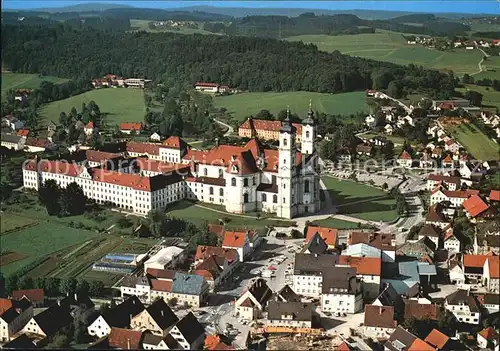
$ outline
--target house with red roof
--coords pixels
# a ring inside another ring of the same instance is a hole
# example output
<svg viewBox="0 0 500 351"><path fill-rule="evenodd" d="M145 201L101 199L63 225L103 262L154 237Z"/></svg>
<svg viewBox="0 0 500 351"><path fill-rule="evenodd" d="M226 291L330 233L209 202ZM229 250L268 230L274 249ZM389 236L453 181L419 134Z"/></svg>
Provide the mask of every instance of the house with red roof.
<svg viewBox="0 0 500 351"><path fill-rule="evenodd" d="M478 286L481 285L487 288L488 291L495 293L500 293L500 262L499 257L491 253L486 255L464 255L463 260L464 272L466 277L472 285Z"/></svg>
<svg viewBox="0 0 500 351"><path fill-rule="evenodd" d="M222 248L229 249L233 249L237 251L240 260L242 263L247 256L253 251L251 245L250 231L225 231L224 236L222 242Z"/></svg>
<svg viewBox="0 0 500 351"><path fill-rule="evenodd" d="M238 129L238 135L242 137L252 138L256 137L263 140L279 140L280 130L284 122L277 120L264 120L256 119L249 117L246 121L241 124ZM292 126L296 128L296 142L300 144L302 137L302 124L298 123L292 123Z"/></svg>
<svg viewBox="0 0 500 351"><path fill-rule="evenodd" d="M360 279L363 293L363 298L367 299L378 297L380 290L380 286L382 265L382 261L380 257L355 257L340 255L338 266L342 265L349 266L356 269L356 276Z"/></svg>
<svg viewBox="0 0 500 351"><path fill-rule="evenodd" d="M144 124L141 122L124 122L120 124L119 128L122 133L127 134L135 133L138 134L142 132L144 128Z"/></svg>
<svg viewBox="0 0 500 351"><path fill-rule="evenodd" d="M479 195L472 195L462 203L462 205L467 216L472 220L477 220L481 216L486 214L490 207Z"/></svg>
<svg viewBox="0 0 500 351"><path fill-rule="evenodd" d="M309 242L316 232L318 233L328 246L328 249L334 249L337 244L337 238L338 230L334 228L315 226L309 225L307 229L305 241L306 243Z"/></svg>
<svg viewBox="0 0 500 351"><path fill-rule="evenodd" d="M220 92L219 91L220 85L216 83L204 82L196 82L195 85L195 90L202 92L211 93L215 94Z"/></svg>
<svg viewBox="0 0 500 351"><path fill-rule="evenodd" d="M12 298L15 300L19 301L24 298L27 298L31 303L34 307L43 307L45 304L45 294L43 289L27 289L23 290L16 290L12 292Z"/></svg>
<svg viewBox="0 0 500 351"><path fill-rule="evenodd" d="M447 189L452 191L459 190L461 186L461 181L460 177L450 176L445 175L441 174L437 174L433 173L434 174L429 174L427 178L426 187L428 191L432 191L434 189L439 185L444 184L447 188Z"/></svg>
<svg viewBox="0 0 500 351"><path fill-rule="evenodd" d="M397 160L398 165L404 168L411 168L413 163L413 160L411 155L405 150L402 153Z"/></svg>
<svg viewBox="0 0 500 351"><path fill-rule="evenodd" d="M450 203L451 207L457 208L462 206L463 202L473 195L479 195L479 190L468 189L466 190L457 190L453 191L449 190L442 186L437 186L432 192L430 198L430 205L433 206L439 203L446 201Z"/></svg>
<svg viewBox="0 0 500 351"><path fill-rule="evenodd" d="M449 342L450 338L437 329L433 329L427 336L424 340L427 343L433 347L437 350L445 350Z"/></svg>
<svg viewBox="0 0 500 351"><path fill-rule="evenodd" d="M26 137L29 135L30 131L29 129L22 129L18 130L16 134L17 136Z"/></svg>
<svg viewBox="0 0 500 351"><path fill-rule="evenodd" d="M477 346L481 349L491 349L498 350L498 346L500 345L500 335L493 327L489 327L484 329L477 333Z"/></svg>
<svg viewBox="0 0 500 351"><path fill-rule="evenodd" d="M87 136L91 136L94 131L95 126L93 121L89 121L84 127L84 131Z"/></svg>
<svg viewBox="0 0 500 351"><path fill-rule="evenodd" d="M499 256L489 256L486 260L484 264L483 271L482 284L486 287L489 292L499 294L500 292L500 261Z"/></svg>
<svg viewBox="0 0 500 351"><path fill-rule="evenodd" d="M488 198L490 202L490 203L497 202L495 203L500 203L500 190L496 190L492 189L489 194Z"/></svg>
<svg viewBox="0 0 500 351"><path fill-rule="evenodd" d="M363 332L364 337L370 337L374 339L388 339L395 330L397 325L397 322L394 313L394 306L387 306L365 305L364 315Z"/></svg>
<svg viewBox="0 0 500 351"><path fill-rule="evenodd" d="M212 291L220 284L229 278L239 264L239 255L237 249L209 246L198 245L195 256L195 267L194 274L196 274L204 276L210 286Z"/></svg>
<svg viewBox="0 0 500 351"><path fill-rule="evenodd" d="M443 229L444 234L443 237L443 245L444 249L448 251L448 255L450 255L454 253L459 253L461 250L461 243L458 239L454 234L453 228L450 224L449 226Z"/></svg>

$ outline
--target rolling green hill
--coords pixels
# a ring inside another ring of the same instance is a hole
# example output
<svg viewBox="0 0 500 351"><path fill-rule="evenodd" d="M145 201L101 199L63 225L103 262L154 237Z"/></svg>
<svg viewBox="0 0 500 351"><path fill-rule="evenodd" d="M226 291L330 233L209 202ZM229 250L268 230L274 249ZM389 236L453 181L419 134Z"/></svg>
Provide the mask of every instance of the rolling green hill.
<svg viewBox="0 0 500 351"><path fill-rule="evenodd" d="M353 114L360 111L366 112L369 110L364 92L355 92L335 94L325 94L310 92L296 92L274 93L244 93L226 96L215 97L214 101L216 108L225 107L237 119L242 121L248 116L257 114L262 109L266 109L275 114L289 106L292 112L302 116L306 116L309 106L309 99L312 99L312 105L314 110L331 114L340 114L344 115Z"/></svg>
<svg viewBox="0 0 500 351"><path fill-rule="evenodd" d="M434 49L429 49L419 45L408 45L401 33L385 31L377 31L376 33L370 34L348 35L329 36L327 35L305 35L286 38L291 41L300 41L317 45L320 50L331 52L337 50L344 54L382 61L390 62L403 65L414 64L423 66L427 68L443 70L452 70L458 75L462 75L466 73L471 74L478 71L478 63L481 59L483 55L479 50L473 50L457 49L453 51L438 51Z"/></svg>
<svg viewBox="0 0 500 351"><path fill-rule="evenodd" d="M61 83L67 81L67 79L57 77L49 76L44 76L37 74L10 73L9 73L2 72L1 77L1 83L2 95L6 93L10 89L33 89L38 88L42 81L48 81L54 83Z"/></svg>

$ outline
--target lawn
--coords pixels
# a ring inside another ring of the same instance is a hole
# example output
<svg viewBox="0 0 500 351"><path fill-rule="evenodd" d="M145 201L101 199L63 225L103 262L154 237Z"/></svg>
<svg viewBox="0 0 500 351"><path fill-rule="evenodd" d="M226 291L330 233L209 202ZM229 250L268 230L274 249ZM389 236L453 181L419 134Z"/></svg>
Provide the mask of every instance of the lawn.
<svg viewBox="0 0 500 351"><path fill-rule="evenodd" d="M19 229L26 226L31 226L36 224L37 220L32 219L17 215L13 214L8 214L3 213L0 217L0 233L3 234L7 232L10 232L19 228Z"/></svg>
<svg viewBox="0 0 500 351"><path fill-rule="evenodd" d="M452 137L456 138L458 142L462 144L475 158L483 160L498 160L500 150L498 145L481 131L472 123L468 123L448 128L452 135Z"/></svg>
<svg viewBox="0 0 500 351"><path fill-rule="evenodd" d="M283 226L289 226L294 224L295 222L277 219L259 219L261 220L223 213L216 212L207 208L199 207L188 201L184 200L170 205L167 210L167 215L174 217L180 218L200 226L210 223L218 223L219 219L226 218L230 220L225 226L229 228L242 229L252 229L256 230L261 234L267 234L266 225Z"/></svg>
<svg viewBox="0 0 500 351"><path fill-rule="evenodd" d="M35 260L55 252L84 242L93 238L99 234L91 231L70 228L59 224L49 222L45 222L38 225L5 235L0 236L0 246L3 251L8 251L20 253L28 256L27 258L12 263L5 266L0 267L0 271L5 274L9 274L17 270Z"/></svg>
<svg viewBox="0 0 500 351"><path fill-rule="evenodd" d="M11 73L6 73L2 72L1 77L1 86L2 94L4 94L10 89L19 89L17 88L33 89L38 88L42 81L46 81L54 83L61 83L67 81L67 79L57 77L49 76L45 76L37 74Z"/></svg>
<svg viewBox="0 0 500 351"><path fill-rule="evenodd" d="M392 62L397 64L406 65L411 63L421 65L427 68L453 70L457 75L470 74L478 71L478 63L482 57L482 53L478 50L471 50L459 49L444 52L426 48L420 45L411 45L407 44L401 33L385 31L377 31L376 33L370 34L346 35L333 36L323 35L306 35L290 37L286 39L293 41L300 41L317 45L320 50L331 52L337 50L344 54L372 59L382 61Z"/></svg>
<svg viewBox="0 0 500 351"><path fill-rule="evenodd" d="M95 89L63 100L55 101L46 105L41 108L41 114L47 121L52 120L57 122L62 111L69 113L74 106L80 112L83 103L88 103L93 100L99 107L101 112L105 117L103 121L107 126L124 122L139 122L143 121L145 112L145 107L142 89L124 88L104 88L102 89Z"/></svg>
<svg viewBox="0 0 500 351"><path fill-rule="evenodd" d="M360 224L358 223L345 221L337 218L329 217L331 218L323 219L325 220L314 221L314 224L316 224L320 226L325 227L340 229L354 229L361 228Z"/></svg>
<svg viewBox="0 0 500 351"><path fill-rule="evenodd" d="M483 71L483 72L472 75L474 79L481 79L485 78L494 79L500 79L500 56L491 56L487 58L487 60L482 63Z"/></svg>
<svg viewBox="0 0 500 351"><path fill-rule="evenodd" d="M321 179L329 191L335 206L337 206L339 214L343 214L362 219L374 221L390 221L398 217L395 208L395 200L385 192L374 187L347 180L340 180L326 176Z"/></svg>
<svg viewBox="0 0 500 351"><path fill-rule="evenodd" d="M261 109L266 109L275 114L289 106L291 111L298 114L301 117L306 115L309 108L309 100L312 99L312 106L314 110L331 114L340 114L344 115L353 114L357 112L368 112L369 108L366 102L366 97L365 92L354 92L334 94L325 94L313 92L287 92L279 93L271 92L265 93L257 92L236 94L228 96L221 96L213 98L216 108L225 107L237 119L242 121L249 116L257 114Z"/></svg>

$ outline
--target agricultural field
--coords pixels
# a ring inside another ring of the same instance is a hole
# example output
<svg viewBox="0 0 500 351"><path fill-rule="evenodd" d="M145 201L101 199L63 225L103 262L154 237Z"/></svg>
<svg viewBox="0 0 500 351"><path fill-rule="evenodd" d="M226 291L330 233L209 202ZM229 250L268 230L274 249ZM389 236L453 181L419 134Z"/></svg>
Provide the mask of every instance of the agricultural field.
<svg viewBox="0 0 500 351"><path fill-rule="evenodd" d="M253 218L243 217L226 213L217 212L208 208L197 206L191 202L184 200L173 204L167 208L167 216L176 217L193 223L199 226L205 225L209 223L218 223L220 219L226 219L230 220L226 223L226 227L237 229L253 229L258 231L261 235L265 235L267 233L266 226L272 225L277 226L289 226L294 224L294 222L290 221L269 218L257 220L257 218Z"/></svg>
<svg viewBox="0 0 500 351"><path fill-rule="evenodd" d="M485 78L494 79L500 79L500 56L490 56L482 63L483 71L483 72L472 75L474 79L481 79Z"/></svg>
<svg viewBox="0 0 500 351"><path fill-rule="evenodd" d="M361 111L368 112L369 108L366 102L366 97L365 92L354 92L334 94L325 94L313 92L301 92L265 93L257 92L236 94L228 96L219 96L214 98L214 103L217 108L224 107L233 115L235 119L242 121L249 116L257 114L261 109L267 109L276 115L280 111L284 109L289 105L292 113L296 113L300 116L306 116L309 106L309 100L312 100L313 111L314 110L331 114L340 114L344 115L353 114Z"/></svg>
<svg viewBox="0 0 500 351"><path fill-rule="evenodd" d="M131 19L130 24L133 31L144 31L156 33L163 32L170 32L184 34L216 34L211 32L203 30L203 23L198 23L198 29L183 27L179 27L178 30L173 28L171 29L153 29L149 28L150 20L143 20Z"/></svg>
<svg viewBox="0 0 500 351"><path fill-rule="evenodd" d="M143 89L123 88L104 88L102 89L95 89L63 100L55 101L43 106L40 111L41 115L48 121L52 120L58 123L59 116L62 111L69 113L74 106L79 112L83 103L88 103L93 100L99 106L100 110L104 117L103 121L107 126L124 122L128 122L143 121L146 110L144 102Z"/></svg>
<svg viewBox="0 0 500 351"><path fill-rule="evenodd" d="M443 70L452 70L458 75L476 73L478 70L478 64L483 55L479 50L473 50L457 49L453 51L438 51L434 49L429 49L419 45L408 45L401 33L385 31L377 31L376 33L370 34L346 35L333 36L323 35L306 35L290 37L286 39L293 41L300 41L317 45L320 50L331 52L337 50L344 54L404 65L413 64L421 65L427 68Z"/></svg>
<svg viewBox="0 0 500 351"><path fill-rule="evenodd" d="M57 77L49 76L45 76L37 74L11 73L2 72L1 77L1 85L2 95L6 93L10 89L33 89L38 88L42 81L46 81L54 83L61 83L67 81L67 79Z"/></svg>
<svg viewBox="0 0 500 351"><path fill-rule="evenodd" d="M40 258L58 251L75 245L80 244L97 236L98 234L94 232L85 230L71 228L58 224L49 222L45 222L35 226L31 227L0 236L0 246L3 252L8 252L20 254L25 256L25 258L1 265L0 270L2 273L7 275Z"/></svg>
<svg viewBox="0 0 500 351"><path fill-rule="evenodd" d="M448 127L452 137L453 137L467 149L475 158L483 160L498 160L500 150L499 145L487 136L472 123L467 123L465 124L456 125Z"/></svg>
<svg viewBox="0 0 500 351"><path fill-rule="evenodd" d="M395 200L385 192L372 186L362 184L347 180L339 180L325 175L322 179L332 198L333 203L337 208L339 213L366 220L377 221L389 221L393 220L397 217Z"/></svg>
<svg viewBox="0 0 500 351"><path fill-rule="evenodd" d="M37 220L17 215L13 214L3 214L0 217L0 235L3 235L21 228L35 225L39 222Z"/></svg>

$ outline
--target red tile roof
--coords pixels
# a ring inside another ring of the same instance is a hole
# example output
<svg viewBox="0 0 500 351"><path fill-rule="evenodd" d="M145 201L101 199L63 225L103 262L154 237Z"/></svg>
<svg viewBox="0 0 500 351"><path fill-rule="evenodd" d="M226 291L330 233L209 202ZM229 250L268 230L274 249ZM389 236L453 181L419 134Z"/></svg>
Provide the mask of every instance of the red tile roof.
<svg viewBox="0 0 500 351"><path fill-rule="evenodd" d="M133 350L133 349L137 350L141 348L142 332L128 329L118 328L112 327L108 339L110 347L120 349L129 350Z"/></svg>
<svg viewBox="0 0 500 351"><path fill-rule="evenodd" d="M452 191L446 190L442 191L444 195L450 198L468 198L472 195L477 195L479 194L479 190L468 189L466 190L458 190ZM439 190L441 189L437 189L436 191Z"/></svg>
<svg viewBox="0 0 500 351"><path fill-rule="evenodd" d="M337 242L337 238L338 230L334 228L320 227L316 226L312 226L310 225L307 230L305 242L309 242L314 235L316 233L320 233L319 234L323 239L327 245L331 246L335 246Z"/></svg>
<svg viewBox="0 0 500 351"><path fill-rule="evenodd" d="M158 175L151 177L146 177L139 174L131 174L123 173L101 169L93 169L93 180L106 183L110 183L126 187L130 187L136 190L145 191L154 191L165 188L165 186L179 182L182 177L175 173L168 175Z"/></svg>
<svg viewBox="0 0 500 351"><path fill-rule="evenodd" d="M335 349L335 351L350 351L352 350L350 346L344 341L342 344L338 345Z"/></svg>
<svg viewBox="0 0 500 351"><path fill-rule="evenodd" d="M365 305L364 326L372 327L387 328L396 328L397 323L394 319L394 307L390 306L385 306Z"/></svg>
<svg viewBox="0 0 500 351"><path fill-rule="evenodd" d="M428 344L422 340L418 338L417 339L416 338L408 349L408 351L436 351L436 349Z"/></svg>
<svg viewBox="0 0 500 351"><path fill-rule="evenodd" d="M238 255L237 251L235 249L218 247L212 246L205 246L201 245L197 247L195 256L195 260L203 260L213 256L222 257L226 259L231 262L237 259Z"/></svg>
<svg viewBox="0 0 500 351"><path fill-rule="evenodd" d="M211 351L220 350L235 350L235 348L234 347L223 342L219 336L215 335L207 335L205 339L204 345L204 349Z"/></svg>
<svg viewBox="0 0 500 351"><path fill-rule="evenodd" d="M164 280L152 279L151 282L151 290L167 292L171 292L172 290L173 281L168 280Z"/></svg>
<svg viewBox="0 0 500 351"><path fill-rule="evenodd" d="M489 200L492 201L500 201L500 190L491 190L489 196Z"/></svg>
<svg viewBox="0 0 500 351"><path fill-rule="evenodd" d="M412 158L410 154L405 150L400 156L399 158L402 159L408 160L412 160Z"/></svg>
<svg viewBox="0 0 500 351"><path fill-rule="evenodd" d="M449 340L449 337L438 330L437 329L433 329L425 339L425 343L426 342L432 346L437 348L439 349L443 349L446 344Z"/></svg>
<svg viewBox="0 0 500 351"><path fill-rule="evenodd" d="M380 233L366 232L351 232L349 236L349 244L354 245L360 243L364 243L372 246L377 248L381 250L385 250L394 251L395 247L393 244L393 240L395 240L395 235L393 234Z"/></svg>
<svg viewBox="0 0 500 351"><path fill-rule="evenodd" d="M243 231L237 232L239 231L226 231L224 234L223 243L222 241L222 246L231 247L243 247L245 243L248 233Z"/></svg>
<svg viewBox="0 0 500 351"><path fill-rule="evenodd" d="M147 274L155 278L160 279L164 279L173 280L176 272L175 270L165 270L161 269L147 268L146 273Z"/></svg>
<svg viewBox="0 0 500 351"><path fill-rule="evenodd" d="M494 278L496 279L500 278L500 260L499 256L489 256L488 258L489 272L490 278Z"/></svg>
<svg viewBox="0 0 500 351"><path fill-rule="evenodd" d="M17 131L17 136L28 136L28 135L30 131L29 129L21 129Z"/></svg>
<svg viewBox="0 0 500 351"><path fill-rule="evenodd" d="M453 160L450 154L448 154L442 161L442 163L453 163Z"/></svg>
<svg viewBox="0 0 500 351"><path fill-rule="evenodd" d="M200 82L196 82L195 86L206 87L218 87L219 85L220 84L214 83Z"/></svg>
<svg viewBox="0 0 500 351"><path fill-rule="evenodd" d="M121 157L121 155L116 153L102 152L103 151L93 150L86 150L85 152L85 156L86 160L96 162L102 163L106 161L114 158Z"/></svg>
<svg viewBox="0 0 500 351"><path fill-rule="evenodd" d="M265 120L255 119L251 118L253 119L248 119L239 126L239 128L246 129L251 129L267 131L271 131L278 132L282 126L283 122L278 120ZM296 129L296 134L302 134L302 123L291 123Z"/></svg>
<svg viewBox="0 0 500 351"><path fill-rule="evenodd" d="M498 335L494 328L490 327L487 328L482 330L478 333L480 335L487 340L491 340L499 337L498 336Z"/></svg>
<svg viewBox="0 0 500 351"><path fill-rule="evenodd" d="M51 143L49 139L45 138L39 138L31 137L27 137L27 139L25 143L25 145L30 146L47 148Z"/></svg>
<svg viewBox="0 0 500 351"><path fill-rule="evenodd" d="M477 195L472 195L472 196L465 200L462 204L463 207L468 213L471 217L475 217L487 210L490 207Z"/></svg>
<svg viewBox="0 0 500 351"><path fill-rule="evenodd" d="M438 174L431 174L426 178L429 180L441 182L442 181L446 183L460 184L460 177L444 176L446 175ZM449 155L446 157L450 157Z"/></svg>
<svg viewBox="0 0 500 351"><path fill-rule="evenodd" d="M185 143L180 137L176 136L170 136L170 137L163 141L162 144L163 146L167 148L180 149Z"/></svg>
<svg viewBox="0 0 500 351"><path fill-rule="evenodd" d="M381 270L382 262L380 258L372 257L357 257L345 256L341 255L339 258L339 264L345 265L349 265L354 268L356 268L357 274L364 275L368 275L381 276Z"/></svg>
<svg viewBox="0 0 500 351"><path fill-rule="evenodd" d="M142 122L138 123L130 122L125 122L120 124L120 130L132 130L141 131L143 128L144 127Z"/></svg>
<svg viewBox="0 0 500 351"><path fill-rule="evenodd" d="M223 225L213 224L208 224L208 231L217 235L217 237L218 237L222 238L224 234L224 227Z"/></svg>
<svg viewBox="0 0 500 351"><path fill-rule="evenodd" d="M45 298L44 291L43 289L27 289L25 290L16 290L12 292L12 295L13 299L17 300L21 300L24 296L29 299L32 303L36 303L43 302Z"/></svg>
<svg viewBox="0 0 500 351"><path fill-rule="evenodd" d="M89 121L85 126L86 129L92 129L94 128L94 124L93 121Z"/></svg>
<svg viewBox="0 0 500 351"><path fill-rule="evenodd" d="M467 254L463 256L463 261L464 267L482 268L484 266L485 262L490 256L484 255L467 255Z"/></svg>
<svg viewBox="0 0 500 351"><path fill-rule="evenodd" d="M5 312L11 308L12 308L13 304L11 299L4 298L0 298L0 316Z"/></svg>
<svg viewBox="0 0 500 351"><path fill-rule="evenodd" d="M127 142L126 147L127 152L131 152L140 154L159 155L160 144L148 143L131 142Z"/></svg>
<svg viewBox="0 0 500 351"><path fill-rule="evenodd" d="M437 304L420 304L414 300L406 300L405 303L405 319L414 318L419 319L423 319L438 320L438 314L439 308Z"/></svg>
<svg viewBox="0 0 500 351"><path fill-rule="evenodd" d="M190 166L187 164L167 162L150 159L143 157L137 157L135 162L139 169L149 171L161 173L169 173L173 171L177 171L178 173L187 174L189 170Z"/></svg>

